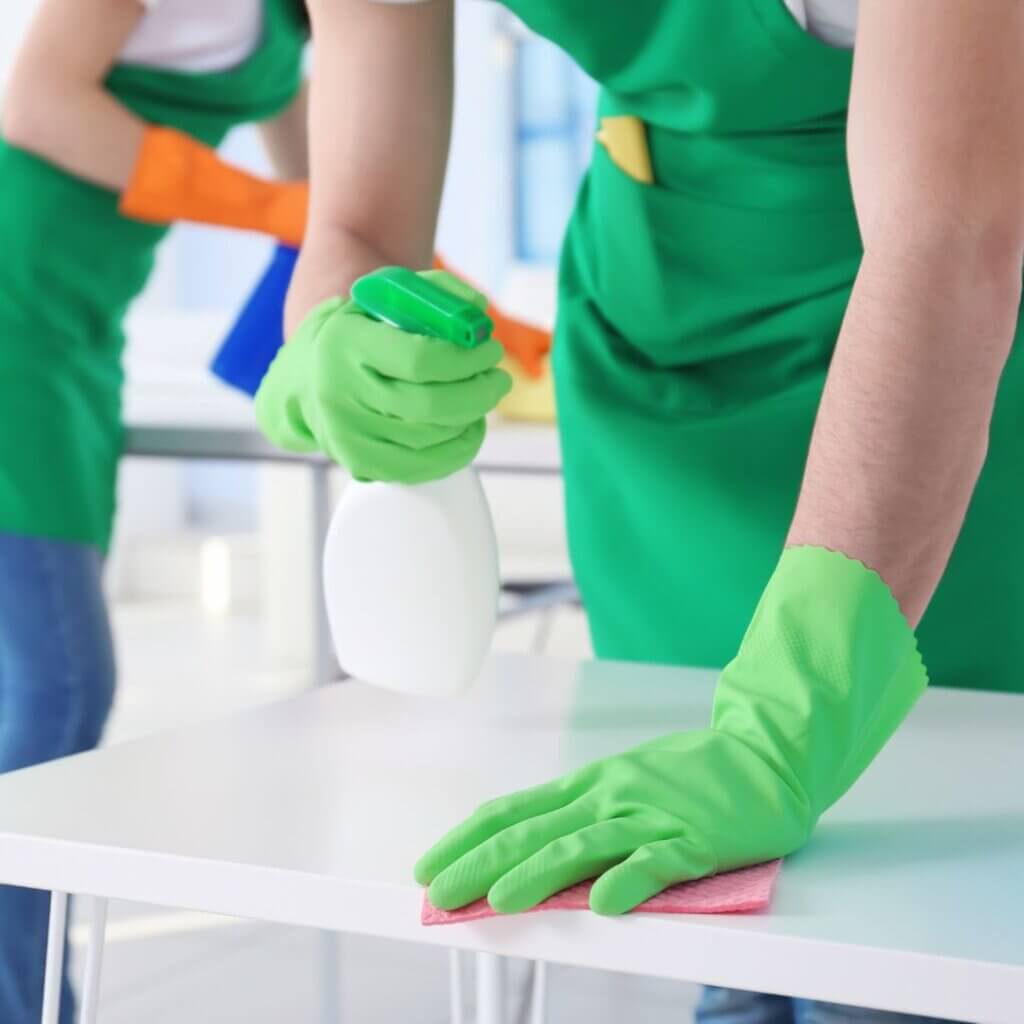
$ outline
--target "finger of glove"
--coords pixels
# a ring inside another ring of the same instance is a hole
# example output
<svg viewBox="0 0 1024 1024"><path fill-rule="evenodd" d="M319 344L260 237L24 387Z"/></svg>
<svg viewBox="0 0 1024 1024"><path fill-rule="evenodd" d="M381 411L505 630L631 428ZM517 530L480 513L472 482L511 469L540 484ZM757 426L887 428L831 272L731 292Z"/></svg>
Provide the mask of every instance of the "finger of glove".
<svg viewBox="0 0 1024 1024"><path fill-rule="evenodd" d="M525 911L565 888L598 875L621 862L651 838L650 824L631 818L616 818L595 823L553 841L500 878L488 891L488 900L492 908L501 913L513 913Z"/></svg>
<svg viewBox="0 0 1024 1024"><path fill-rule="evenodd" d="M444 478L469 464L480 449L485 433L485 423L477 421L450 439L437 444L418 448L408 447L383 439L350 434L324 449L330 457L346 467L358 480L416 484Z"/></svg>
<svg viewBox="0 0 1024 1024"><path fill-rule="evenodd" d="M318 379L332 379L336 374L321 374L318 343L322 331L332 329L331 325L348 322L345 311L352 305L339 296L324 301L309 312L291 339L279 349L265 375L255 396L254 406L257 424L274 444L291 451L304 452L324 449L324 439L320 426L320 397L314 386Z"/></svg>
<svg viewBox="0 0 1024 1024"><path fill-rule="evenodd" d="M434 269L420 272L418 275L455 295L459 298L472 303L482 311L486 310L488 303L487 297L475 289L464 281L447 271Z"/></svg>
<svg viewBox="0 0 1024 1024"><path fill-rule="evenodd" d="M442 909L456 909L483 897L499 879L553 841L585 827L592 817L581 800L571 804L519 822L504 829L468 851L438 875L430 885L429 896L432 903Z"/></svg>
<svg viewBox="0 0 1024 1024"><path fill-rule="evenodd" d="M492 338L470 349L437 337L411 333L372 320L352 310L341 321L349 320L347 336L336 321L326 327L321 341L328 345L347 344L352 346L357 361L383 376L416 384L436 383L468 380L496 367L505 355L502 346ZM358 331L351 329L351 320L359 324Z"/></svg>
<svg viewBox="0 0 1024 1024"><path fill-rule="evenodd" d="M432 424L440 426L464 426L487 415L511 389L511 379L505 371L493 368L468 379L453 382L413 383L383 377L368 369L361 384L361 399L364 405L394 418L420 424Z"/></svg>
<svg viewBox="0 0 1024 1024"><path fill-rule="evenodd" d="M261 388L255 397L255 415L257 423L263 433L272 444L284 450L297 453L310 453L319 451L321 447L302 414L300 404L268 388Z"/></svg>
<svg viewBox="0 0 1024 1024"><path fill-rule="evenodd" d="M566 806L570 801L563 784L559 781L546 783L493 799L481 805L467 818L438 841L419 860L414 869L415 879L422 885L430 884L446 869L467 853L509 827Z"/></svg>
<svg viewBox="0 0 1024 1024"><path fill-rule="evenodd" d="M339 450L354 450L361 443L378 442L385 446L382 450L387 453L392 445L415 451L421 451L458 439L471 424L447 425L408 421L354 402L321 399L318 433L325 434L329 439L326 446Z"/></svg>
<svg viewBox="0 0 1024 1024"><path fill-rule="evenodd" d="M254 399L254 411L258 426L272 443L289 451L306 452L318 450L319 446L314 430L305 417L298 386L301 381L302 353L295 347L286 345L278 353L261 382Z"/></svg>
<svg viewBox="0 0 1024 1024"><path fill-rule="evenodd" d="M677 837L649 843L639 848L623 862L607 871L595 882L590 895L590 907L594 912L604 915L618 915L629 911L672 885L704 877L717 870L717 861L706 845L686 837Z"/></svg>

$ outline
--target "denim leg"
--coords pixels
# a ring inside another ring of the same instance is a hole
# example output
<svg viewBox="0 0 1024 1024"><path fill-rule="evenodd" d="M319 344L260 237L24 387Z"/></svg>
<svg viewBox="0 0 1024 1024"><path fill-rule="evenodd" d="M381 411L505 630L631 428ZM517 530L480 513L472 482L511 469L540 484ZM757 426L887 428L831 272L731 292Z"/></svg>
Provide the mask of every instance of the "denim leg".
<svg viewBox="0 0 1024 1024"><path fill-rule="evenodd" d="M92 546L0 533L0 772L11 771L88 749L97 745L112 702L115 676L114 657L108 617L101 586L102 557ZM40 1014L50 894L0 885L0 1020L5 1024L37 1024ZM60 1024L72 1024L73 998L65 975Z"/></svg>
<svg viewBox="0 0 1024 1024"><path fill-rule="evenodd" d="M697 1024L794 1024L792 1001L786 997L707 986L704 990L694 1018Z"/></svg>
<svg viewBox="0 0 1024 1024"><path fill-rule="evenodd" d="M795 1024L953 1024L948 1021L941 1021L935 1018L919 1016L809 1000L795 1000Z"/></svg>

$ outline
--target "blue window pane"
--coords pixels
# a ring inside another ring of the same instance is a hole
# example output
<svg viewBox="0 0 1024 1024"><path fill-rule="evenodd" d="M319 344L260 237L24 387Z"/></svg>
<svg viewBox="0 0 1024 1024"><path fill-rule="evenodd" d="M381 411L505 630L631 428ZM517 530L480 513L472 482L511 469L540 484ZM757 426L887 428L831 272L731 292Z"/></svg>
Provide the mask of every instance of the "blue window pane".
<svg viewBox="0 0 1024 1024"><path fill-rule="evenodd" d="M516 117L516 219L517 259L545 263L556 259L581 175L589 158L593 132L595 87L558 48L543 40L530 38L518 44L515 74Z"/></svg>
<svg viewBox="0 0 1024 1024"><path fill-rule="evenodd" d="M520 150L519 170L522 189L520 198L519 239L520 259L549 262L554 260L557 256L574 199L578 177L572 150L563 139L548 139L538 138L523 144Z"/></svg>
<svg viewBox="0 0 1024 1024"><path fill-rule="evenodd" d="M539 40L532 40L519 45L518 87L520 126L557 124L565 128L571 117L571 66L562 52L549 43Z"/></svg>

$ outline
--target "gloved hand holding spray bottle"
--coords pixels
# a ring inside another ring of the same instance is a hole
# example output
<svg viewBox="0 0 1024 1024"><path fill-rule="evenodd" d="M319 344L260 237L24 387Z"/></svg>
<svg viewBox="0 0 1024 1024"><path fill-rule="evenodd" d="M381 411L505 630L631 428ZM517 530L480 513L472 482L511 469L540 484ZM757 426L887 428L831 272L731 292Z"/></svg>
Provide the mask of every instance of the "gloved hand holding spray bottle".
<svg viewBox="0 0 1024 1024"><path fill-rule="evenodd" d="M275 359L255 398L260 427L274 443L292 451L321 451L350 469L353 477L335 511L324 552L324 583L328 620L341 667L366 682L415 694L454 695L472 685L489 647L495 626L499 584L497 548L489 509L479 481L469 465L484 439L484 417L509 390L509 377L496 367L504 352L492 338L485 298L447 273L385 268L354 282L350 299L331 299L314 309Z"/></svg>

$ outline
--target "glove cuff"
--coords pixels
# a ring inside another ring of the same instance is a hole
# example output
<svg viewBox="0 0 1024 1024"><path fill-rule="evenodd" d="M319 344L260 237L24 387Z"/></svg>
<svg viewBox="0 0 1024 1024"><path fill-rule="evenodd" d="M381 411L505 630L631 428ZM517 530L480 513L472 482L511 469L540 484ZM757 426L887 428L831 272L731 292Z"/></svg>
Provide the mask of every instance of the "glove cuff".
<svg viewBox="0 0 1024 1024"><path fill-rule="evenodd" d="M305 183L271 181L251 174L224 162L214 149L185 133L171 128L154 125L147 128L129 181L120 198L119 210L124 216L139 220L164 224L184 220L262 232L294 245L299 244L304 233L308 190Z"/></svg>
<svg viewBox="0 0 1024 1024"><path fill-rule="evenodd" d="M802 791L814 820L852 785L906 717L929 681L914 634L887 585L876 572L839 552L808 546L785 550L766 588L735 659L724 671L717 688L712 726L742 740L768 760L793 788Z"/></svg>

